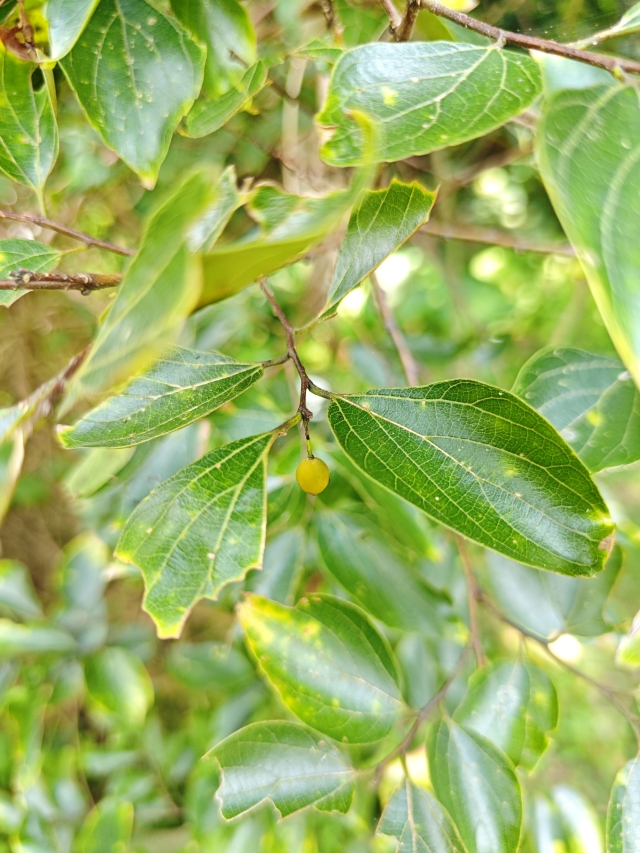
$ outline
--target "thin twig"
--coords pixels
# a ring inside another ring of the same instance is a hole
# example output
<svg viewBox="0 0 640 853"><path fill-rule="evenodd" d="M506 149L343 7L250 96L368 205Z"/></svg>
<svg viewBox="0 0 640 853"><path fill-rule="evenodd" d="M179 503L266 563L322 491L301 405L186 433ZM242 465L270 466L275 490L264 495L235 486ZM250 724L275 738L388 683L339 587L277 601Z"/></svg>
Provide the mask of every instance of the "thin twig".
<svg viewBox="0 0 640 853"><path fill-rule="evenodd" d="M490 156L454 176L449 180L445 180L444 184L438 189L438 200L441 204L443 198L473 182L481 174L491 169L504 167L531 154L534 149L533 139L517 147L511 147Z"/></svg>
<svg viewBox="0 0 640 853"><path fill-rule="evenodd" d="M442 223L431 221L422 226L418 233L427 234L434 237L495 245L511 249L517 252L530 252L544 254L551 254L574 257L575 253L572 247L567 244L548 244L533 242L497 229L481 227L458 223Z"/></svg>
<svg viewBox="0 0 640 853"><path fill-rule="evenodd" d="M389 28L395 39L399 27L402 23L402 16L395 6L392 0L380 0L380 2L389 19Z"/></svg>
<svg viewBox="0 0 640 853"><path fill-rule="evenodd" d="M132 256L136 254L135 250L122 247L93 237L65 226L43 217L0 211L0 219L25 222L40 226L85 243L86 245L98 248L125 256Z"/></svg>
<svg viewBox="0 0 640 853"><path fill-rule="evenodd" d="M477 606L482 594L474 575L466 545L462 537L458 533L453 533L458 550L466 581L471 641L474 651L478 668L486 665L486 660L482 646L478 618Z"/></svg>
<svg viewBox="0 0 640 853"><path fill-rule="evenodd" d="M267 360L260 363L264 369L274 366L282 365L287 362L291 358L288 352L282 356Z"/></svg>
<svg viewBox="0 0 640 853"><path fill-rule="evenodd" d="M387 300L386 295L380 285L377 275L374 271L369 275L380 313L385 328L392 340L403 368L408 386L413 387L419 385L419 369L396 322Z"/></svg>
<svg viewBox="0 0 640 853"><path fill-rule="evenodd" d="M443 5L437 0L417 0L421 7L440 17L446 18L461 26L481 34L498 42L500 46L511 45L555 55L585 63L608 71L619 79L621 71L631 74L640 74L640 62L622 58L598 54L548 40L504 30L481 21Z"/></svg>
<svg viewBox="0 0 640 853"><path fill-rule="evenodd" d="M80 290L83 294L116 286L122 281L122 276L118 274L102 274L88 273L68 274L57 272L46 273L30 271L22 268L9 274L10 280L0 280L0 290L27 290L31 291L38 290Z"/></svg>
<svg viewBox="0 0 640 853"><path fill-rule="evenodd" d="M412 35L416 20L420 10L420 4L419 0L406 0L406 4L405 11L400 24L397 28L394 35L397 42L402 42L409 41Z"/></svg>

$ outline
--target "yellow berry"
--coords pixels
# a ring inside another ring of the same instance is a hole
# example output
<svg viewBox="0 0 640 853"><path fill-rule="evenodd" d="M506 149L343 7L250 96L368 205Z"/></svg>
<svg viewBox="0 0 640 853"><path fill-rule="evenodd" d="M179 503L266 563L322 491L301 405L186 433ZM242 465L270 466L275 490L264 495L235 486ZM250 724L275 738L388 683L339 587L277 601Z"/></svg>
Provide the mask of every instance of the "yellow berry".
<svg viewBox="0 0 640 853"><path fill-rule="evenodd" d="M296 471L296 479L299 485L305 492L316 495L322 492L328 486L330 478L330 472L328 467L324 461L315 457L311 457L302 460L299 464Z"/></svg>

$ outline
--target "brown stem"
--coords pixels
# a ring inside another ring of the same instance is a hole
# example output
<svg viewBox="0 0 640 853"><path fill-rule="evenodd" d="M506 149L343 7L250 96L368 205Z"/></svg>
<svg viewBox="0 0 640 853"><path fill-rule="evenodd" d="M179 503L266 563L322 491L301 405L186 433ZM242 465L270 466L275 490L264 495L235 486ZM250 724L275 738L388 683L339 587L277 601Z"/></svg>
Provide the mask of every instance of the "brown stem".
<svg viewBox="0 0 640 853"><path fill-rule="evenodd" d="M413 387L419 385L419 372L418 367L396 322L387 300L386 295L380 285L376 273L374 272L369 275L381 317L385 328L392 340L401 362L408 386Z"/></svg>
<svg viewBox="0 0 640 853"><path fill-rule="evenodd" d="M482 646L478 618L478 602L482 594L474 575L469 555L463 538L459 534L453 533L457 546L466 580L471 641L474 651L478 668L486 665L486 660Z"/></svg>
<svg viewBox="0 0 640 853"><path fill-rule="evenodd" d="M68 274L57 272L46 273L30 271L22 268L9 274L10 280L0 280L0 290L79 290L84 294L94 291L116 286L122 281L122 276L118 274L98 274L90 273Z"/></svg>
<svg viewBox="0 0 640 853"><path fill-rule="evenodd" d="M496 41L501 45L511 45L560 56L607 70L619 78L621 72L640 75L640 63L632 60L598 54L548 40L504 30L473 18L463 13L449 8L436 0L417 0L421 7L438 16L448 19L461 26L481 34Z"/></svg>
<svg viewBox="0 0 640 853"><path fill-rule="evenodd" d="M399 27L402 23L403 18L395 6L392 0L380 0L380 2L389 19L389 28L395 39Z"/></svg>
<svg viewBox="0 0 640 853"><path fill-rule="evenodd" d="M410 40L420 8L420 4L419 0L407 0L404 14L400 23L395 32L395 40L398 42L404 42Z"/></svg>
<svg viewBox="0 0 640 853"><path fill-rule="evenodd" d="M82 242L86 245L102 249L125 256L132 256L136 254L135 250L122 247L93 237L65 226L43 217L0 211L0 219L27 222L56 232Z"/></svg>
<svg viewBox="0 0 640 853"><path fill-rule="evenodd" d="M500 230L491 228L484 228L472 225L453 223L441 223L431 221L420 227L418 232L439 238L459 240L501 246L519 252L531 252L545 254L553 254L574 257L575 253L572 247L567 244L547 244L535 243Z"/></svg>

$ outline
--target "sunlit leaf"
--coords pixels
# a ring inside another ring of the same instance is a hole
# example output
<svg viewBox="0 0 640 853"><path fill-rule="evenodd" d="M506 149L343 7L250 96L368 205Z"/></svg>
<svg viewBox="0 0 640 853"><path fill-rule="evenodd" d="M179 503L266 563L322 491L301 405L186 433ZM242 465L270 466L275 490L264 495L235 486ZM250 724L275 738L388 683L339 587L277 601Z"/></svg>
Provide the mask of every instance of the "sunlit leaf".
<svg viewBox="0 0 640 853"><path fill-rule="evenodd" d="M48 0L45 8L48 25L49 54L52 59L58 60L67 54L77 41L98 4L99 0Z"/></svg>
<svg viewBox="0 0 640 853"><path fill-rule="evenodd" d="M10 505L11 500L22 466L24 458L24 441L22 432L18 431L6 439L0 442L0 520L4 517Z"/></svg>
<svg viewBox="0 0 640 853"><path fill-rule="evenodd" d="M589 801L578 791L568 786L560 785L553 788L552 797L557 810L569 850L585 851L585 853L604 853L604 848L599 816Z"/></svg>
<svg viewBox="0 0 640 853"><path fill-rule="evenodd" d="M267 82L267 68L263 62L258 62L246 71L237 88L233 88L214 100L202 100L195 103L185 120L185 132L188 137L198 138L210 134L219 129L235 115L247 106L254 97L263 89Z"/></svg>
<svg viewBox="0 0 640 853"><path fill-rule="evenodd" d="M58 265L61 257L59 252L36 241L14 238L10 239L0 240L0 279L8 279L10 272L14 272L21 268L36 272L46 272ZM26 291L8 291L0 291L0 305L9 306L26 293Z"/></svg>
<svg viewBox="0 0 640 853"><path fill-rule="evenodd" d="M640 847L640 759L636 757L626 765L617 775L611 794L607 817L607 853L635 853Z"/></svg>

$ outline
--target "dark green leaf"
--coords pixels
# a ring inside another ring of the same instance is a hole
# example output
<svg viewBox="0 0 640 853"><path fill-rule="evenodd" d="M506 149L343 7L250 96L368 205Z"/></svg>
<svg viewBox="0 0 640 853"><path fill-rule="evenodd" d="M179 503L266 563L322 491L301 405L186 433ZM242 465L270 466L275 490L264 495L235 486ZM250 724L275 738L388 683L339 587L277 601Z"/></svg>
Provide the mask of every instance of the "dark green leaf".
<svg viewBox="0 0 640 853"><path fill-rule="evenodd" d="M236 185L236 174L234 166L229 166L223 171L214 188L214 200L203 215L191 228L188 241L189 249L193 252L207 252L212 249L235 211L243 203L243 196L238 191Z"/></svg>
<svg viewBox="0 0 640 853"><path fill-rule="evenodd" d="M427 221L437 195L425 190L415 182L409 185L393 180L390 186L384 190L366 192L352 213L345 236L340 246L338 257L328 296L326 308L332 307L365 278L389 255L401 245L423 224Z"/></svg>
<svg viewBox="0 0 640 853"><path fill-rule="evenodd" d="M177 125L190 108L198 94L203 80L204 52L172 18L166 16L144 0L100 0L99 5L72 50L61 62L67 77L90 121L110 147L138 174L146 186L153 187Z"/></svg>
<svg viewBox="0 0 640 853"><path fill-rule="evenodd" d="M0 656L2 660L31 655L39 655L51 653L63 654L73 652L76 647L75 641L68 633L49 627L37 624L30 625L24 624L19 624L7 619L0 619Z"/></svg>
<svg viewBox="0 0 640 853"><path fill-rule="evenodd" d="M116 448L132 446L166 434L202 418L240 394L263 376L261 364L243 364L219 353L209 353L177 347L172 347L143 374L135 379L118 395L108 399L72 427L61 428L59 435L65 447L109 447Z"/></svg>
<svg viewBox="0 0 640 853"><path fill-rule="evenodd" d="M259 62L246 71L237 88L233 88L215 100L204 100L196 102L186 118L185 125L185 132L188 137L199 138L210 134L219 129L235 115L239 112L263 89L267 82L267 68L263 62Z"/></svg>
<svg viewBox="0 0 640 853"><path fill-rule="evenodd" d="M466 849L451 819L441 805L426 789L407 780L395 790L386 806L377 829L378 833L396 838L398 842L396 853L466 853Z"/></svg>
<svg viewBox="0 0 640 853"><path fill-rule="evenodd" d="M153 689L150 677L140 660L125 648L119 647L111 647L100 650L86 659L84 666L86 684L89 695L99 707L117 716L129 725L138 726L142 724L149 708L153 702Z"/></svg>
<svg viewBox="0 0 640 853"><path fill-rule="evenodd" d="M0 279L7 279L10 272L23 268L37 272L49 271L59 264L61 256L59 252L36 241L21 239L0 240ZM0 305L9 306L26 293L26 291L0 291Z"/></svg>
<svg viewBox="0 0 640 853"><path fill-rule="evenodd" d="M541 90L540 73L536 62L527 56L502 49L450 42L418 43L400 44L368 44L348 52L339 60L332 75L326 105L317 118L320 124L334 129L334 134L322 151L324 161L337 166L352 166L366 161L365 147L354 113L363 113L379 126L375 155L378 160L393 161L424 154L481 136L498 127L528 107Z"/></svg>
<svg viewBox="0 0 640 853"><path fill-rule="evenodd" d="M49 54L52 59L57 60L65 56L74 45L86 26L93 12L98 4L99 0L48 0L45 9L48 27Z"/></svg>
<svg viewBox="0 0 640 853"><path fill-rule="evenodd" d="M512 391L527 401L551 422L593 473L605 468L629 464L640 459L640 396L629 373L617 359L607 358L575 349L553 349L539 352L522 367Z"/></svg>
<svg viewBox="0 0 640 853"><path fill-rule="evenodd" d="M557 93L548 103L539 132L539 157L541 172L558 217L581 262L602 317L621 358L638 384L640 384L640 336L636 333L640 322L640 292L637 286L637 271L640 264L640 245L637 236L640 225L640 97L634 86L616 84Z"/></svg>
<svg viewBox="0 0 640 853"><path fill-rule="evenodd" d="M360 609L331 596L315 596L301 600L294 609L251 594L240 607L239 614L249 645L265 673L290 709L301 719L319 731L336 739L352 743L368 743L381 739L390 731L403 709L397 681L397 671L390 649Z"/></svg>
<svg viewBox="0 0 640 853"><path fill-rule="evenodd" d="M470 853L515 853L519 841L522 815L521 792L513 766L503 753L485 738L450 721L443 720L434 727L428 742L429 762L432 782L437 796L452 817Z"/></svg>
<svg viewBox="0 0 640 853"><path fill-rule="evenodd" d="M612 546L614 529L606 506L584 466L546 420L512 394L472 380L452 380L420 388L383 390L335 398L328 409L329 422L342 448L365 473L444 524L483 545L534 566L571 575L592 575L601 570Z"/></svg>
<svg viewBox="0 0 640 853"><path fill-rule="evenodd" d="M285 817L311 805L322 811L338 811L344 813L349 810L354 792L354 770L334 745L299 724L280 721L270 721L251 724L228 737L212 750L222 769L222 782L218 795L222 802L222 815L228 819L234 818L266 800L270 800L281 815Z"/></svg>
<svg viewBox="0 0 640 853"><path fill-rule="evenodd" d="M121 560L139 566L145 579L144 609L154 618L160 637L178 637L191 609L201 598L216 598L221 588L230 581L242 579L249 568L260 564L264 547L266 506L265 488L267 455L276 435L268 433L228 444L210 453L180 471L151 492L138 506L125 524L116 552Z"/></svg>
<svg viewBox="0 0 640 853"><path fill-rule="evenodd" d="M636 758L631 761L618 773L612 790L607 817L607 853L636 853L640 848L640 759Z"/></svg>

